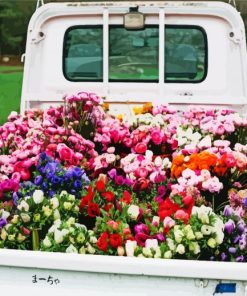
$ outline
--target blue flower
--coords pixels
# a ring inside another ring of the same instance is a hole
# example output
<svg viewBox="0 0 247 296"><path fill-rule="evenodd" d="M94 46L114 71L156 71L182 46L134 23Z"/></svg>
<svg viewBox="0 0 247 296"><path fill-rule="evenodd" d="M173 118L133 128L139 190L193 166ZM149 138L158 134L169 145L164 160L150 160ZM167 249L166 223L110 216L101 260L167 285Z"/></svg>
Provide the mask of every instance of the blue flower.
<svg viewBox="0 0 247 296"><path fill-rule="evenodd" d="M50 173L54 174L56 171L56 167L57 169L58 163L56 162L48 162L45 166L45 170L46 174Z"/></svg>
<svg viewBox="0 0 247 296"><path fill-rule="evenodd" d="M37 175L34 181L35 186L36 185L40 185L41 184L43 180L42 176L38 175L38 177Z"/></svg>
<svg viewBox="0 0 247 296"><path fill-rule="evenodd" d="M47 190L48 188L48 184L45 182L43 182L41 187L42 187L43 190Z"/></svg>
<svg viewBox="0 0 247 296"><path fill-rule="evenodd" d="M73 187L76 189L82 189L82 182L79 180L75 180L73 184Z"/></svg>
<svg viewBox="0 0 247 296"><path fill-rule="evenodd" d="M49 190L48 195L49 197L53 197L54 196L56 192L52 190Z"/></svg>
<svg viewBox="0 0 247 296"><path fill-rule="evenodd" d="M51 178L51 182L55 185L56 185L62 182L63 179L55 175Z"/></svg>
<svg viewBox="0 0 247 296"><path fill-rule="evenodd" d="M70 169L66 171L64 175L65 180L69 181L70 180L73 178L73 173L72 169Z"/></svg>
<svg viewBox="0 0 247 296"><path fill-rule="evenodd" d="M77 179L81 178L84 173L84 171L82 171L82 169L78 167L74 167L72 170L74 179L75 178L79 178Z"/></svg>

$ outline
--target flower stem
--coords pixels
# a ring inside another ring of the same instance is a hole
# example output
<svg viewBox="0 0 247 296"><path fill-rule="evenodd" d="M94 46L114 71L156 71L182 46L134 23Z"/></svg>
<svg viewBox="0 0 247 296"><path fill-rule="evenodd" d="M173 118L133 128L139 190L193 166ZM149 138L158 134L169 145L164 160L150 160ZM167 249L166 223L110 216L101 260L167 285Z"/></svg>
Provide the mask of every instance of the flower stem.
<svg viewBox="0 0 247 296"><path fill-rule="evenodd" d="M40 250L39 249L39 230L37 229L33 229L32 232L32 247L34 251Z"/></svg>

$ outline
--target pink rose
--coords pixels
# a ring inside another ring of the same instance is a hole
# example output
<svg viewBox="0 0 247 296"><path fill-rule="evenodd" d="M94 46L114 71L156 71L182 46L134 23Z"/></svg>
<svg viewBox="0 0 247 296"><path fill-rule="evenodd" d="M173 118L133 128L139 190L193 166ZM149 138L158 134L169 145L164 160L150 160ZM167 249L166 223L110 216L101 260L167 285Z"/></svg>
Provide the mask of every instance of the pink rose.
<svg viewBox="0 0 247 296"><path fill-rule="evenodd" d="M151 136L152 140L155 145L160 145L162 142L163 137L162 136L161 132L157 130L154 130L151 134Z"/></svg>
<svg viewBox="0 0 247 296"><path fill-rule="evenodd" d="M145 168L138 168L135 172L135 173L137 177L146 178L148 174L148 170Z"/></svg>
<svg viewBox="0 0 247 296"><path fill-rule="evenodd" d="M64 144L58 144L57 148L59 155L59 156L61 160L70 161L72 159L73 155L74 154L72 150Z"/></svg>
<svg viewBox="0 0 247 296"><path fill-rule="evenodd" d="M147 145L144 143L139 143L137 144L136 144L135 148L135 152L141 154L145 153L147 149Z"/></svg>
<svg viewBox="0 0 247 296"><path fill-rule="evenodd" d="M189 218L188 212L187 214L184 210L180 209L181 210L177 210L175 213L174 217L175 219L187 221Z"/></svg>

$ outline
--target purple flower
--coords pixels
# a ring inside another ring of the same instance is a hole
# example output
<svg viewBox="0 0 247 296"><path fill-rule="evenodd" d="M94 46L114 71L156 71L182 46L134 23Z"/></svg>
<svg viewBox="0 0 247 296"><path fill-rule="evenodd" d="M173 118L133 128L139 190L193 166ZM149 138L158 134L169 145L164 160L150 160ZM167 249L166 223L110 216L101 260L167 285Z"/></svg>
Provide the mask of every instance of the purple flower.
<svg viewBox="0 0 247 296"><path fill-rule="evenodd" d="M241 250L245 249L247 244L246 238L246 234L245 234L243 235L242 235L239 241L239 246Z"/></svg>
<svg viewBox="0 0 247 296"><path fill-rule="evenodd" d="M239 239L240 241L240 236L238 234L235 238L234 236L233 242L234 244L238 243Z"/></svg>
<svg viewBox="0 0 247 296"><path fill-rule="evenodd" d="M237 249L235 247L231 247L228 249L229 253L234 254L236 253Z"/></svg>
<svg viewBox="0 0 247 296"><path fill-rule="evenodd" d="M233 210L230 205L226 205L228 206L225 206L223 213L224 216L229 217L233 214Z"/></svg>
<svg viewBox="0 0 247 296"><path fill-rule="evenodd" d="M14 191L12 198L13 198L13 202L16 207L18 204L17 202L19 198L17 193L15 192Z"/></svg>
<svg viewBox="0 0 247 296"><path fill-rule="evenodd" d="M135 239L136 241L139 246L145 247L145 244L146 240L150 238L150 236L146 234L142 233L138 233L135 235Z"/></svg>
<svg viewBox="0 0 247 296"><path fill-rule="evenodd" d="M4 227L7 223L7 220L3 218L0 218L0 229Z"/></svg>
<svg viewBox="0 0 247 296"><path fill-rule="evenodd" d="M244 257L242 254L240 257L239 255L236 259L236 262L244 262Z"/></svg>
<svg viewBox="0 0 247 296"><path fill-rule="evenodd" d="M221 261L226 261L227 257L227 255L223 252L221 255Z"/></svg>
<svg viewBox="0 0 247 296"><path fill-rule="evenodd" d="M229 219L225 224L224 229L229 235L232 233L235 228L235 224L233 220Z"/></svg>
<svg viewBox="0 0 247 296"><path fill-rule="evenodd" d="M135 232L138 233L144 233L149 234L150 232L150 230L148 226L142 223L141 224L135 225L134 228Z"/></svg>
<svg viewBox="0 0 247 296"><path fill-rule="evenodd" d="M111 169L108 173L109 177L112 179L114 179L115 178L117 174L116 169Z"/></svg>
<svg viewBox="0 0 247 296"><path fill-rule="evenodd" d="M131 186L133 185L133 182L130 178L126 178L124 182L126 184L124 185Z"/></svg>
<svg viewBox="0 0 247 296"><path fill-rule="evenodd" d="M243 233L246 227L246 225L243 220L240 220L237 224L237 229L242 233Z"/></svg>
<svg viewBox="0 0 247 296"><path fill-rule="evenodd" d="M162 242L165 241L165 237L164 237L163 233L158 233L155 237L160 241Z"/></svg>
<svg viewBox="0 0 247 296"><path fill-rule="evenodd" d="M246 208L247 206L247 196L245 199L244 197L244 202L243 203Z"/></svg>

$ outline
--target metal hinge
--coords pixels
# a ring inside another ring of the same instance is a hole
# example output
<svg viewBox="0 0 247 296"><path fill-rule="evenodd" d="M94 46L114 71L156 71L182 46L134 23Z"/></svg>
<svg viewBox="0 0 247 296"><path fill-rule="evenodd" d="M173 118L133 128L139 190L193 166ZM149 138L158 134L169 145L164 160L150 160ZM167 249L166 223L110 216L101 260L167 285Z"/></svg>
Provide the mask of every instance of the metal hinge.
<svg viewBox="0 0 247 296"><path fill-rule="evenodd" d="M44 0L37 0L36 9L37 10L40 6L44 5Z"/></svg>

